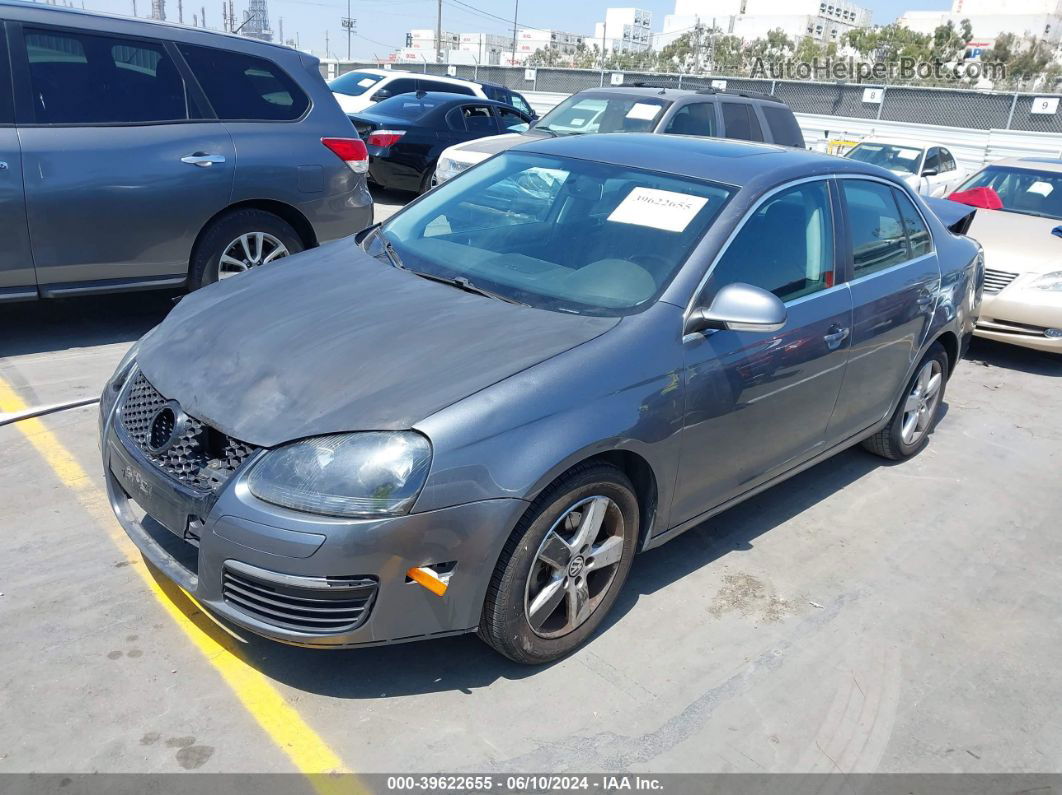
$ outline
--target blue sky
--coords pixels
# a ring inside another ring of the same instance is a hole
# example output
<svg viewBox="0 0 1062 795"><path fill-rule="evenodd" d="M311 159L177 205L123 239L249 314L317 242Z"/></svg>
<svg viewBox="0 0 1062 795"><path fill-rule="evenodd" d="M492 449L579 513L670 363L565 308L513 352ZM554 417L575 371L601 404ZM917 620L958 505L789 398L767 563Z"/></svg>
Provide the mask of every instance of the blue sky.
<svg viewBox="0 0 1062 795"><path fill-rule="evenodd" d="M357 19L358 34L352 40L353 57L382 56L392 48L403 46L406 31L412 28L435 27L436 0L350 0L352 16ZM323 54L326 28L329 32L331 54L346 57L346 37L340 25L340 17L346 16L347 0L268 0L272 27L277 30L283 16L285 37L293 38L298 32L301 46L311 48L319 55ZM653 13L653 31L661 31L664 16L673 11L674 0L601 0L595 3L584 0L522 0L519 19L521 25L592 33L595 22L603 18L604 8L608 5L641 7ZM494 17L512 20L513 0L443 0L443 28L452 32L511 32L511 25ZM909 8L950 9L950 0L863 0L873 10L875 23L888 23ZM190 24L193 14L205 5L208 25L218 27L221 17L221 0L184 0L186 22ZM130 14L133 0L83 0L87 9ZM173 21L177 19L177 0L167 0L167 17ZM136 0L139 14L149 13L150 0ZM235 0L238 18L247 0Z"/></svg>

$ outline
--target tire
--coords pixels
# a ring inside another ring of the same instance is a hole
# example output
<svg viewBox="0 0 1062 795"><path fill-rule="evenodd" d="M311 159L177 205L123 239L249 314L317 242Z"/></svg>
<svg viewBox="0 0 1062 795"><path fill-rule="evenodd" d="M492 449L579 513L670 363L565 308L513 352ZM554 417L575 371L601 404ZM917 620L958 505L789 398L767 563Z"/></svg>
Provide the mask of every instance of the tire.
<svg viewBox="0 0 1062 795"><path fill-rule="evenodd" d="M639 508L632 483L620 469L608 463L592 463L575 466L548 488L531 504L510 535L491 578L478 631L480 637L502 655L523 664L544 664L569 654L591 636L612 607L628 575L637 546L639 530ZM584 527L589 540L572 547ZM549 594L561 592L560 601L550 608ZM538 596L545 607L532 614L531 608ZM596 516L602 517L595 533L592 529ZM586 604L583 613L577 609L580 602ZM546 555L554 562L548 563L539 555Z"/></svg>
<svg viewBox="0 0 1062 795"><path fill-rule="evenodd" d="M250 208L229 212L213 221L204 232L194 250L189 273L189 290L195 290L217 281L222 277L235 272L237 266L227 263L222 265L222 256L244 235L248 235L249 256L243 258L245 267L249 268L303 251L305 246L292 226L279 217L266 211ZM286 253L276 254L272 240L281 245ZM257 236L260 232L263 236L262 250L257 249Z"/></svg>
<svg viewBox="0 0 1062 795"><path fill-rule="evenodd" d="M899 403L888 425L880 431L862 442L864 448L870 452L887 459L897 461L912 457L925 447L938 418L949 374L948 356L944 348L938 343L934 343L920 362L900 398ZM925 400L925 379L927 372L931 378L939 374L939 383L929 398ZM913 414L917 414L915 421L915 436L905 435L905 422L910 421ZM925 408L914 413L910 408L920 406Z"/></svg>
<svg viewBox="0 0 1062 795"><path fill-rule="evenodd" d="M433 179L437 165L437 162L431 162L422 177L418 191L418 195L422 195L432 189L433 185Z"/></svg>

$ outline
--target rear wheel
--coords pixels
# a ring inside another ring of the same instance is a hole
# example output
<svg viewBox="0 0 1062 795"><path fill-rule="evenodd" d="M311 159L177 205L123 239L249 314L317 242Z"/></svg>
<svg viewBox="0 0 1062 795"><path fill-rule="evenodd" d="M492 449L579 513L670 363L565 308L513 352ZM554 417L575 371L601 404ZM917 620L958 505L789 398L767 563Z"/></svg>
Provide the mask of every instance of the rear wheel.
<svg viewBox="0 0 1062 795"><path fill-rule="evenodd" d="M421 179L418 194L422 195L432 189L436 184L434 178L437 163L433 162L428 165L428 166Z"/></svg>
<svg viewBox="0 0 1062 795"><path fill-rule="evenodd" d="M576 466L535 500L509 538L491 580L479 630L480 637L506 657L521 663L540 664L554 660L574 650L594 632L614 603L629 572L637 544L639 520L638 505L631 482L621 470L607 463Z"/></svg>
<svg viewBox="0 0 1062 795"><path fill-rule="evenodd" d="M919 364L907 385L896 411L886 427L863 442L864 449L890 460L902 460L913 456L926 445L940 410L948 377L949 362L946 351L939 343L934 343Z"/></svg>
<svg viewBox="0 0 1062 795"><path fill-rule="evenodd" d="M270 212L249 208L228 213L216 219L204 233L195 250L189 276L189 287L193 290L214 282L235 276L260 265L267 264L302 251L304 247L297 233L287 222Z"/></svg>

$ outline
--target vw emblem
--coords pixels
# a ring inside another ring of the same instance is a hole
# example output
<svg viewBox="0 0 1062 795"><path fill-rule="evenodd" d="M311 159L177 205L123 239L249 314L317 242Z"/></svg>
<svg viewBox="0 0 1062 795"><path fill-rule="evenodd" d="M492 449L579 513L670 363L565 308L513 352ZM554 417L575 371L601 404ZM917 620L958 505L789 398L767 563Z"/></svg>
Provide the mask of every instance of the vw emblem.
<svg viewBox="0 0 1062 795"><path fill-rule="evenodd" d="M568 573L569 577L574 578L578 576L582 571L584 567L584 558L580 555L572 559L568 568Z"/></svg>
<svg viewBox="0 0 1062 795"><path fill-rule="evenodd" d="M170 402L158 409L151 419L146 440L146 446L151 453L158 455L166 452L184 432L187 418L176 402Z"/></svg>

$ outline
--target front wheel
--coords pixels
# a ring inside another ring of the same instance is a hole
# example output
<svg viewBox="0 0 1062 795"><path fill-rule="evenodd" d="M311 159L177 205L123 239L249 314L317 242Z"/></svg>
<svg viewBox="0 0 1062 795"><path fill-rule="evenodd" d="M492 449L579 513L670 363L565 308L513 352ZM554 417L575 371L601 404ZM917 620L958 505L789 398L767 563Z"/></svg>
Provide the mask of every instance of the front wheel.
<svg viewBox="0 0 1062 795"><path fill-rule="evenodd" d="M258 266L267 264L302 251L304 247L300 238L290 224L270 212L250 208L230 212L216 219L204 233L195 250L189 276L189 288L194 290L217 281L232 277Z"/></svg>
<svg viewBox="0 0 1062 795"><path fill-rule="evenodd" d="M617 467L603 463L578 466L567 473L534 501L509 538L491 579L478 635L500 653L519 663L540 664L555 660L574 650L595 631L614 603L629 572L638 540L639 506L630 479Z"/></svg>
<svg viewBox="0 0 1062 795"><path fill-rule="evenodd" d="M888 425L883 429L863 442L864 448L875 454L891 460L902 460L913 456L925 446L938 416L949 374L949 363L947 353L939 343L934 343L919 364L910 380Z"/></svg>

